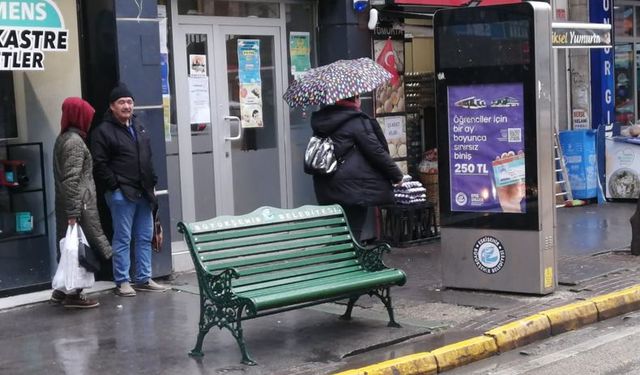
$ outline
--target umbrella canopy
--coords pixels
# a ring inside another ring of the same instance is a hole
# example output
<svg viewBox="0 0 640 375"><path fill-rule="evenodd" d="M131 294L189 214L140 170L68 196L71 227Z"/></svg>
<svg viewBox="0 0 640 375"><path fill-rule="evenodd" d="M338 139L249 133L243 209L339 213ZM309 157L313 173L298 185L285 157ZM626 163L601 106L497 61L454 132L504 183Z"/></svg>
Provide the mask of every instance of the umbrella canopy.
<svg viewBox="0 0 640 375"><path fill-rule="evenodd" d="M370 58L360 58L352 60L340 60L333 63L310 70L291 84L283 96L284 100L291 106L309 106L321 104L331 104L339 100L355 96L373 90L392 78L391 74Z"/></svg>

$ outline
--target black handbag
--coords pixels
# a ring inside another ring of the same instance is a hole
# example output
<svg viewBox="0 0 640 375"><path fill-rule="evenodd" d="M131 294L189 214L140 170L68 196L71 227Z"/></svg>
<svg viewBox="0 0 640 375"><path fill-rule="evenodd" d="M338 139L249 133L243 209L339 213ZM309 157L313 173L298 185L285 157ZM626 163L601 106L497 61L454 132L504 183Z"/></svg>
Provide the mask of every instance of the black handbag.
<svg viewBox="0 0 640 375"><path fill-rule="evenodd" d="M94 250L88 245L83 242L80 235L80 231L78 231L79 236L78 251L78 256L79 264L89 272L95 273L100 271L100 260Z"/></svg>

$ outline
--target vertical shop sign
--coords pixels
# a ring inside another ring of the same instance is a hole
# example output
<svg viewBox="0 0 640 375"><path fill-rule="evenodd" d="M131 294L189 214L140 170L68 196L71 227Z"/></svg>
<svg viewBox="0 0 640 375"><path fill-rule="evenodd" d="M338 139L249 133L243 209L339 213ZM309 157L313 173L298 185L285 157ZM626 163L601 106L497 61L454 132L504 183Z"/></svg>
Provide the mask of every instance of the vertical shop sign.
<svg viewBox="0 0 640 375"><path fill-rule="evenodd" d="M591 61L591 77L592 127L596 129L601 125L609 125L613 123L614 119L614 106L613 89L614 85L613 68L613 52L611 48L605 48L603 49L593 49L590 51ZM612 0L589 0L589 15L591 23L612 24Z"/></svg>
<svg viewBox="0 0 640 375"><path fill-rule="evenodd" d="M45 70L45 52L52 51L68 51L68 31L64 26L64 22L61 12L55 3L50 0L11 1L5 0L0 0L0 70L10 71L17 70Z"/></svg>
<svg viewBox="0 0 640 375"><path fill-rule="evenodd" d="M448 121L449 135L449 150L451 211L468 212L505 212L520 213L525 212L525 176L523 86L519 83L495 84L460 86L450 86L448 91L449 115Z"/></svg>
<svg viewBox="0 0 640 375"><path fill-rule="evenodd" d="M290 59L291 71L292 76L296 79L311 68L310 55L310 32L291 32L289 38Z"/></svg>
<svg viewBox="0 0 640 375"><path fill-rule="evenodd" d="M261 71L260 50L260 40L254 39L239 39L237 46L238 60L240 100L241 120L241 124L243 128L263 128Z"/></svg>

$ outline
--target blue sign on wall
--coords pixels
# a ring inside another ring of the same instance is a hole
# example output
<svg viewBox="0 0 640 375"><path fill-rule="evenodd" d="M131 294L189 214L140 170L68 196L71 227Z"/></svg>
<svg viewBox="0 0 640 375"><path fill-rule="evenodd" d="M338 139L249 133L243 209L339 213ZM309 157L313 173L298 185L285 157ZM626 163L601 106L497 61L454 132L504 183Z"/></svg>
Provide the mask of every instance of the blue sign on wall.
<svg viewBox="0 0 640 375"><path fill-rule="evenodd" d="M614 51L610 48L602 49L590 49L591 63L591 86L592 128L596 129L601 125L606 126L613 123L615 118L614 99ZM589 17L591 23L612 24L612 0L589 0Z"/></svg>
<svg viewBox="0 0 640 375"><path fill-rule="evenodd" d="M611 131L615 117L614 88L614 52L611 47L603 49L590 49L591 63L591 90L592 128L598 129L598 133L603 136L597 136L596 147L599 186L605 186L605 157L606 151L603 137L605 133ZM591 23L595 23L612 24L613 4L613 0L589 0L589 19ZM598 202L604 201L603 189L598 189ZM612 26L612 35L614 30Z"/></svg>

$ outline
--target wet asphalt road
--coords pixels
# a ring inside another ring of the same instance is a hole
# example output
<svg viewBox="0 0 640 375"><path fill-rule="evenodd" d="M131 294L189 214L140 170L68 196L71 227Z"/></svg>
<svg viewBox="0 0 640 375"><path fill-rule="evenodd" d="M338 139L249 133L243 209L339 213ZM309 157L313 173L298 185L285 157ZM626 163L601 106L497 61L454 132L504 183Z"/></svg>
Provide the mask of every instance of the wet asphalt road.
<svg viewBox="0 0 640 375"><path fill-rule="evenodd" d="M507 353L447 372L447 375L553 375L576 375L640 375L640 313L637 312L608 320L571 332L559 335L515 350Z"/></svg>

